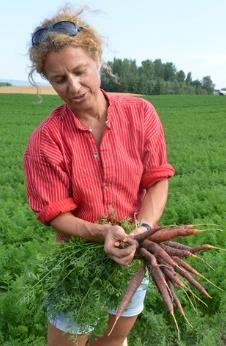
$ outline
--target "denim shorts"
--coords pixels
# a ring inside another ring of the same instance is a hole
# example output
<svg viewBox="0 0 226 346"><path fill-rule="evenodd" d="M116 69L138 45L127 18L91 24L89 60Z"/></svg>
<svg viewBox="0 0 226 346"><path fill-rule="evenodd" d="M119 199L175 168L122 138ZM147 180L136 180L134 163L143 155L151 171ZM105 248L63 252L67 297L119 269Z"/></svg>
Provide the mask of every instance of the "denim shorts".
<svg viewBox="0 0 226 346"><path fill-rule="evenodd" d="M80 327L73 318L69 316L70 314L65 315L62 311L52 316L48 315L48 322L58 329L64 332L72 334L82 334L89 333L94 329L88 325L86 329ZM143 311L144 305L144 301L148 286L149 280L147 277L145 277L133 296L129 304L122 314L123 317L128 317L135 316L139 314ZM116 309L107 311L109 314L114 315L116 314Z"/></svg>

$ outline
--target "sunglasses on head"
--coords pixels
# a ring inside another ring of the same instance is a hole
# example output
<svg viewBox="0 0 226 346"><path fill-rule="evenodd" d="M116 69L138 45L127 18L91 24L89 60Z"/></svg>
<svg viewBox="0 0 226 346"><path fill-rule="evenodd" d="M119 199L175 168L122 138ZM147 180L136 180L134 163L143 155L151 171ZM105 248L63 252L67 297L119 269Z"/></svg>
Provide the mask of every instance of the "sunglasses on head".
<svg viewBox="0 0 226 346"><path fill-rule="evenodd" d="M32 46L38 46L47 34L47 33L52 32L57 32L62 33L69 36L75 36L83 29L73 22L69 21L61 21L54 24L44 28L41 28L35 31L32 35Z"/></svg>

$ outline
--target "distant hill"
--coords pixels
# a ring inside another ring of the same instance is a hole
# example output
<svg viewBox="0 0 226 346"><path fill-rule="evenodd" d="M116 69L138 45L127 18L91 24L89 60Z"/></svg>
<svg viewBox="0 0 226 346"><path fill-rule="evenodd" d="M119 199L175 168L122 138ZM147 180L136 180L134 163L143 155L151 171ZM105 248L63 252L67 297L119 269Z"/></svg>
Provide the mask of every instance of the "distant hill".
<svg viewBox="0 0 226 346"><path fill-rule="evenodd" d="M9 83L14 86L30 86L30 83L29 82L24 80L4 79L0 79L0 83ZM43 86L50 85L47 82L43 81L38 81L36 82L40 85L45 85Z"/></svg>
<svg viewBox="0 0 226 346"><path fill-rule="evenodd" d="M25 86L30 84L26 81L21 80L7 79L0 79L0 83L9 83L14 86Z"/></svg>
<svg viewBox="0 0 226 346"><path fill-rule="evenodd" d="M0 87L5 86L12 86L12 84L8 82L1 82L0 80Z"/></svg>

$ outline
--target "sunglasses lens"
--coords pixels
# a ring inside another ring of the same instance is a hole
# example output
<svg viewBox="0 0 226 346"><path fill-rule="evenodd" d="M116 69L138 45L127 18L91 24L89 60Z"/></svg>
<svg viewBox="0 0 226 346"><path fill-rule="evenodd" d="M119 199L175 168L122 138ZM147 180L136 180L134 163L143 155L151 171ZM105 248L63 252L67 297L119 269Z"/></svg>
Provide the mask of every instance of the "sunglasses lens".
<svg viewBox="0 0 226 346"><path fill-rule="evenodd" d="M74 23L69 21L62 21L53 25L53 30L59 32L66 34L70 36L75 36L79 30L78 26Z"/></svg>
<svg viewBox="0 0 226 346"><path fill-rule="evenodd" d="M42 28L38 30L33 34L32 39L32 45L35 46L39 45L40 43L43 39L45 35L49 32L59 32L69 36L75 36L78 32L82 31L80 30L82 29L73 22L69 21L62 21L54 24L54 25L47 28Z"/></svg>
<svg viewBox="0 0 226 346"><path fill-rule="evenodd" d="M40 44L40 43L48 30L49 29L43 28L38 30L33 34L32 39L32 45L35 45L33 46Z"/></svg>
<svg viewBox="0 0 226 346"><path fill-rule="evenodd" d="M45 28L41 29L40 29L35 32L32 37L32 44L33 46L37 46L41 41L45 35L48 30Z"/></svg>

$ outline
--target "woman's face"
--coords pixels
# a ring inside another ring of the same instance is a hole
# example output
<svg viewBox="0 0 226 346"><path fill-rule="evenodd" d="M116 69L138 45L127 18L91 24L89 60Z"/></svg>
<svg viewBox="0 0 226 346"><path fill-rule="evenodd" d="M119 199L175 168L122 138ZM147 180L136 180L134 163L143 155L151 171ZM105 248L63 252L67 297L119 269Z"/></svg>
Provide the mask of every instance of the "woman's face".
<svg viewBox="0 0 226 346"><path fill-rule="evenodd" d="M44 67L47 78L59 96L69 105L72 110L79 111L84 111L89 109L95 107L97 96L100 91L100 82L99 63L91 58L83 48L65 47L58 51L49 53L46 59Z"/></svg>

